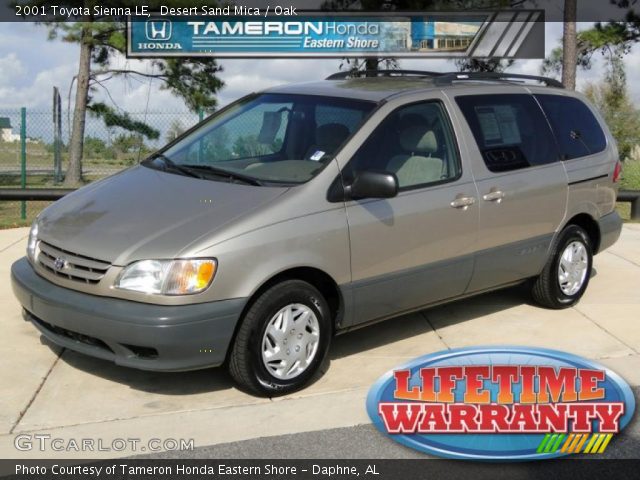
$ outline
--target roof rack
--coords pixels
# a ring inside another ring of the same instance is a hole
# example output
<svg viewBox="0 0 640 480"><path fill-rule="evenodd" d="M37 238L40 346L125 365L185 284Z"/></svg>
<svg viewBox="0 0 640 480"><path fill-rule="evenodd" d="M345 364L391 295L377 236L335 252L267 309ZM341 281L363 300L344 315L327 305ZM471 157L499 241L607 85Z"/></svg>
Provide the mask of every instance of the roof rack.
<svg viewBox="0 0 640 480"><path fill-rule="evenodd" d="M366 76L370 77L381 76L407 76L430 77L440 76L443 73L438 72L415 70L398 70L389 69L385 70L365 70L343 71L335 73L327 77L326 80L338 80L342 79Z"/></svg>
<svg viewBox="0 0 640 480"><path fill-rule="evenodd" d="M488 72L439 72L415 70L359 70L355 71L346 71L334 73L326 78L326 80L336 80L366 76L370 77L381 76L391 77L392 76L411 76L433 78L436 85L450 85L454 82L469 81L507 81L512 80L519 81L530 80L539 82L549 87L564 88L564 85L559 81L552 78L530 75L506 73Z"/></svg>
<svg viewBox="0 0 640 480"><path fill-rule="evenodd" d="M435 85L448 85L458 81L500 81L517 80L515 81L530 80L536 81L551 87L564 88L564 85L559 81L551 78L531 75L490 72L452 72L438 75L434 80Z"/></svg>

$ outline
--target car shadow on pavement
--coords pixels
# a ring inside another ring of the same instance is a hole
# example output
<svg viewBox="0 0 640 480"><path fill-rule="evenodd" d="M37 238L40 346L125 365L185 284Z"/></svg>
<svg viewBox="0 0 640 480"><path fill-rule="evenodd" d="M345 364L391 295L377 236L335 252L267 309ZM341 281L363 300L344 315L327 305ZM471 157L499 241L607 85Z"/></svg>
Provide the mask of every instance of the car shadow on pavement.
<svg viewBox="0 0 640 480"><path fill-rule="evenodd" d="M474 318L494 313L524 304L533 304L530 294L525 286L520 285L494 292L483 294L422 310L418 312L387 320L364 327L339 336L334 339L329 356L333 360L371 350L418 335L430 332L442 325L431 321L431 314L451 310L456 312L449 317L451 323L461 323ZM424 354L432 353L425 350Z"/></svg>
<svg viewBox="0 0 640 480"><path fill-rule="evenodd" d="M330 375L330 361L362 353L432 331L436 328L453 323L459 323L520 305L533 303L525 287L518 286L457 301L452 303L391 319L361 328L334 338L326 363L321 370ZM74 368L110 381L126 385L133 389L150 393L179 396L214 392L234 388L234 383L224 367L182 372L158 372L144 371L116 365L108 361L94 358L65 349L61 356L61 361ZM431 313L454 308L456 313L436 323L430 320ZM56 347L42 336L40 341L55 351Z"/></svg>

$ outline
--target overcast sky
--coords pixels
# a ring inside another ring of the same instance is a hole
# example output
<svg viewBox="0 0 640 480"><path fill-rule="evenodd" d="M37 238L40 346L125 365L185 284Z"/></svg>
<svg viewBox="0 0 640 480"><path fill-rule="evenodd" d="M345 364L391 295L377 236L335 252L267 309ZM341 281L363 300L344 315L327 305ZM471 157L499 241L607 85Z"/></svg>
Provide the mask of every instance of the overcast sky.
<svg viewBox="0 0 640 480"><path fill-rule="evenodd" d="M57 41L47 41L47 28L31 24L3 23L0 29L0 112L25 106L32 110L50 110L52 85L58 86L63 94L63 108L66 109L66 96L71 79L77 72L78 46ZM257 60L230 60L224 59L219 61L224 69L221 76L226 85L219 93L219 106L223 105L245 94L279 84L321 79L338 70L340 59L323 60L309 59L277 60L273 59ZM118 107L131 112L143 112L149 99L148 111L185 111L184 103L169 92L159 90L160 81L132 80L111 80L108 84L111 95ZM636 47L626 58L629 89L634 100L640 101L640 83L632 80L640 77L640 50ZM454 70L453 64L449 61L425 59L421 60L401 60L402 68L432 70ZM546 49L547 53L559 44L562 33L562 23L546 23ZM539 74L541 60L517 61L510 71L514 73ZM589 81L598 81L602 76L602 68L598 65L590 71L578 73L579 88ZM117 61L123 65L150 71L149 62L122 58ZM110 100L101 90L96 97L110 104ZM581 24L579 28L588 28L590 24Z"/></svg>

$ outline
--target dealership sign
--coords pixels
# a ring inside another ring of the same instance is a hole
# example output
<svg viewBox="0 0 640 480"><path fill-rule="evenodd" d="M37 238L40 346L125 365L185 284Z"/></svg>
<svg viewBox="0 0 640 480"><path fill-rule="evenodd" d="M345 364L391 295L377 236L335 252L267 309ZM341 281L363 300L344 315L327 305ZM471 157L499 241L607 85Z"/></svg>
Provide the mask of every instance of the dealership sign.
<svg viewBox="0 0 640 480"><path fill-rule="evenodd" d="M634 414L635 402L631 388L618 375L606 368L574 355L552 350L516 347L488 347L451 350L421 357L384 375L370 390L367 400L367 410L376 427L395 441L425 453L443 457L476 460L537 460L578 453L599 454L606 450L612 438L628 424Z"/></svg>
<svg viewBox="0 0 640 480"><path fill-rule="evenodd" d="M211 15L187 16L162 16L154 13L147 17L131 17L128 26L128 55L132 57L208 56L225 57L356 57L364 55L379 55L401 57L488 57L522 58L524 42L535 26L543 28L541 11L521 11L519 12L483 13L459 15L403 15L396 17L376 15L340 15L268 16L264 17ZM544 55L544 45L539 53L528 50L526 56Z"/></svg>

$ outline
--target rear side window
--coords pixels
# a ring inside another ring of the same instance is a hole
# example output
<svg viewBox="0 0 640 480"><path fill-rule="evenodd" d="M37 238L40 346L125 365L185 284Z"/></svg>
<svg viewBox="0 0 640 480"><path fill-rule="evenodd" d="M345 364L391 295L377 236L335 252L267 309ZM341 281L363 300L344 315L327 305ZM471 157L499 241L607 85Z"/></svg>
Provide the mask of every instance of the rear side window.
<svg viewBox="0 0 640 480"><path fill-rule="evenodd" d="M552 126L556 136L562 160L567 160L602 152L606 147L606 137L593 113L583 102L576 98L554 95L546 95L542 94L535 96L540 103Z"/></svg>
<svg viewBox="0 0 640 480"><path fill-rule="evenodd" d="M455 97L469 125L488 169L493 172L505 172L558 161L558 153L556 143L548 123L534 98L525 94L505 94L503 95L476 95Z"/></svg>

